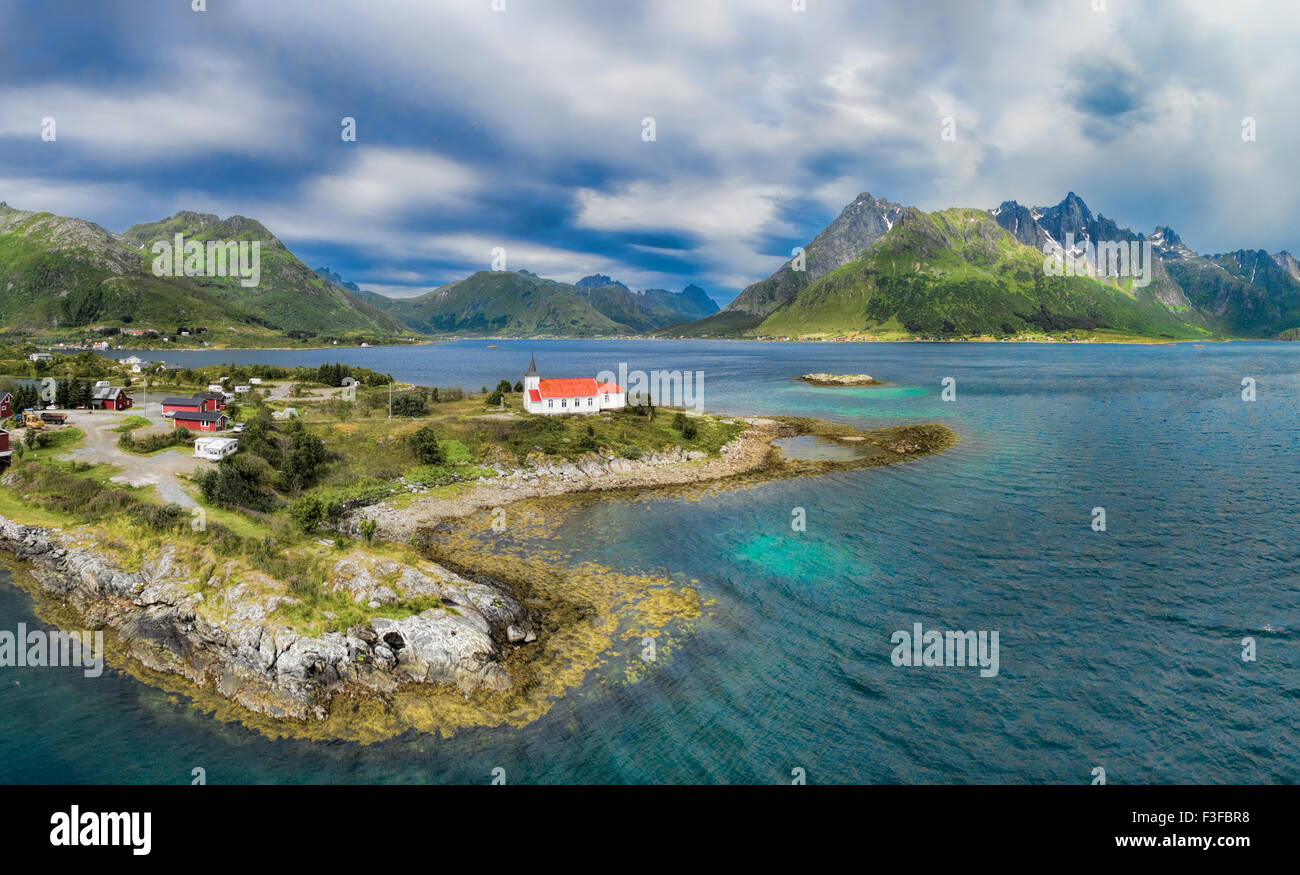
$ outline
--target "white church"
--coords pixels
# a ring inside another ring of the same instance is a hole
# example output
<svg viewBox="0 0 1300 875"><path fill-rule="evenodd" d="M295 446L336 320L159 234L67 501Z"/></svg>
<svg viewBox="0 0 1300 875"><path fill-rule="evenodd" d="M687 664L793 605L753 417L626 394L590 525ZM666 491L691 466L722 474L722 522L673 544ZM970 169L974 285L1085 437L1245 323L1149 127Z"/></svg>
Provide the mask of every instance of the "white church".
<svg viewBox="0 0 1300 875"><path fill-rule="evenodd" d="M592 378L563 378L541 379L534 360L530 355L529 369L524 376L524 409L530 413L548 415L580 413L596 413L607 410L622 409L626 406L626 391L617 384L600 382Z"/></svg>

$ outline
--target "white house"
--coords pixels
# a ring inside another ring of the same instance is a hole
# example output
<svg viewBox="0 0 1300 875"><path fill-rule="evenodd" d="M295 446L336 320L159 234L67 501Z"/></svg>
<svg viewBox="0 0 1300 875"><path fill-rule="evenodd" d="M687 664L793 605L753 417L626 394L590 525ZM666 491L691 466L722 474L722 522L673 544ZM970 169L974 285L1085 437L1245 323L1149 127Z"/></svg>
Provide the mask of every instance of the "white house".
<svg viewBox="0 0 1300 875"><path fill-rule="evenodd" d="M52 354L43 352L37 352L29 355L29 361L36 362L46 361L47 362L52 361L53 357Z"/></svg>
<svg viewBox="0 0 1300 875"><path fill-rule="evenodd" d="M598 383L594 378L562 378L542 379L536 368L534 359L531 355L529 368L524 377L524 407L527 412L546 415L581 413L597 413L605 410L622 409L626 406L626 391L615 383Z"/></svg>
<svg viewBox="0 0 1300 875"><path fill-rule="evenodd" d="M210 461L219 461L224 458L232 455L238 450L238 439L225 437L201 437L195 440L194 458L204 459Z"/></svg>

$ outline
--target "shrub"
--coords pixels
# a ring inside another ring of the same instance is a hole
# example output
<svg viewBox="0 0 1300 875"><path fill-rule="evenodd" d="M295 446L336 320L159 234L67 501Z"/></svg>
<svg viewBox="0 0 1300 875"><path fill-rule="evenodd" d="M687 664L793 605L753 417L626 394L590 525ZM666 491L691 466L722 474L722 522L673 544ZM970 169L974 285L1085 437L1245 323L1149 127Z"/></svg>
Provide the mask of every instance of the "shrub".
<svg viewBox="0 0 1300 875"><path fill-rule="evenodd" d="M298 526L305 532L313 532L324 519L324 508L320 499L312 497L304 497L296 500L290 505L290 514Z"/></svg>
<svg viewBox="0 0 1300 875"><path fill-rule="evenodd" d="M423 465L441 465L445 460L445 454L442 448L437 435L433 428L429 426L423 426L414 433L409 439L411 449L416 459Z"/></svg>
<svg viewBox="0 0 1300 875"><path fill-rule="evenodd" d="M393 415L415 418L428 414L425 398L418 394L404 394L393 399L392 406Z"/></svg>

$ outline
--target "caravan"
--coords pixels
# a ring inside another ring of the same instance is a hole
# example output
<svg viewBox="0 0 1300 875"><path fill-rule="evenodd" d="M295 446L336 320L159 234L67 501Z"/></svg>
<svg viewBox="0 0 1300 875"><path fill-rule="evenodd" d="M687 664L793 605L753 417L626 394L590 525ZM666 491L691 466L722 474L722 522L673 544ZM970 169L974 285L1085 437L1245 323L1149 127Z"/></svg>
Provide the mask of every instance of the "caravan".
<svg viewBox="0 0 1300 875"><path fill-rule="evenodd" d="M194 443L194 458L217 462L234 454L238 448L238 439L232 438L200 437Z"/></svg>

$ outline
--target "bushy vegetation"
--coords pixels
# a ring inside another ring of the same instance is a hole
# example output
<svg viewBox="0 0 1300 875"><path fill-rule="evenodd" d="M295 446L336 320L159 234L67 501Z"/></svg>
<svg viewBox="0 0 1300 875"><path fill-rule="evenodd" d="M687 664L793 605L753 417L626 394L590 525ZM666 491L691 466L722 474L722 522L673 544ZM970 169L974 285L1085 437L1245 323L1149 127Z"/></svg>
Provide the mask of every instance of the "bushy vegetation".
<svg viewBox="0 0 1300 875"><path fill-rule="evenodd" d="M190 430L184 427L178 427L165 432L157 432L148 434L140 438L136 438L130 431L125 431L118 440L117 445L122 450L138 454L149 454L173 447L190 445L194 444L194 435ZM147 419L144 424L149 424Z"/></svg>

